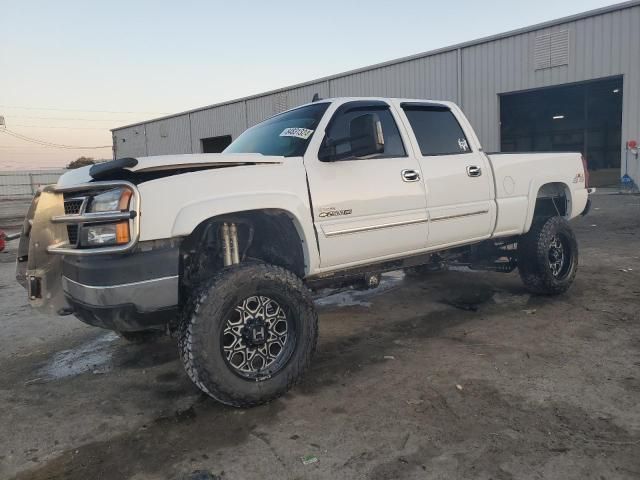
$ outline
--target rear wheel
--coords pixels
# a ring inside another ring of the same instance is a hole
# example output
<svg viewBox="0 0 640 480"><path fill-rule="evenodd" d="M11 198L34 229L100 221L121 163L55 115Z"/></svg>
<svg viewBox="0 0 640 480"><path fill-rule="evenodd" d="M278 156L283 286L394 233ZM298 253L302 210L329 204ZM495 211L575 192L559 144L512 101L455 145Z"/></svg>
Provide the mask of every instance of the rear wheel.
<svg viewBox="0 0 640 480"><path fill-rule="evenodd" d="M518 266L520 275L526 287L533 293L545 295L554 295L564 293L572 284L577 271L578 261L578 248L575 236L568 222L563 217L552 217L535 221L529 232L522 237L518 244Z"/></svg>
<svg viewBox="0 0 640 480"><path fill-rule="evenodd" d="M249 407L269 401L283 394L299 380L309 364L317 342L317 316L309 291L298 277L285 269L264 263L250 262L221 270L194 295L187 308L181 325L179 343L181 357L188 375L201 390L222 403L238 407Z"/></svg>

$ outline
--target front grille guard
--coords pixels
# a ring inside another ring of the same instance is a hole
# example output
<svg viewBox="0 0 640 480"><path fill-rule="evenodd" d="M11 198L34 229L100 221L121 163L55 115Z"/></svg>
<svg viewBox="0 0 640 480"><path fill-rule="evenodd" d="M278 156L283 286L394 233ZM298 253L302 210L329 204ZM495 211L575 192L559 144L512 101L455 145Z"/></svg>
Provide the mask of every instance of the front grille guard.
<svg viewBox="0 0 640 480"><path fill-rule="evenodd" d="M102 191L112 188L126 186L133 192L129 212L109 212L89 213L85 211L87 202L84 202L79 213L53 215L50 219L52 225L62 224L67 226L67 236L58 243L52 244L47 247L47 253L67 255L91 255L119 253L129 251L137 244L139 237L139 223L140 197L138 189L132 183L124 181L112 181L108 182L97 182L78 185L71 187L54 187L54 192L62 195L71 193L86 192L90 195L97 191ZM80 248L69 240L69 226L77 226L78 231L83 224L117 222L115 221L129 220L130 241L126 244L108 247Z"/></svg>
<svg viewBox="0 0 640 480"><path fill-rule="evenodd" d="M19 283L28 290L30 305L46 313L60 313L70 311L62 287L62 255L80 255L84 256L125 252L131 250L137 243L139 236L140 195L135 185L124 181L112 181L83 184L71 187L57 187L53 185L41 187L35 195L24 222L19 242L16 270L16 277ZM131 239L129 243L119 246L95 248L78 248L69 242L67 226L95 222L121 221L125 219L129 221ZM127 186L133 193L130 205L130 212L121 212L65 214L64 195L82 191L91 194L119 186Z"/></svg>

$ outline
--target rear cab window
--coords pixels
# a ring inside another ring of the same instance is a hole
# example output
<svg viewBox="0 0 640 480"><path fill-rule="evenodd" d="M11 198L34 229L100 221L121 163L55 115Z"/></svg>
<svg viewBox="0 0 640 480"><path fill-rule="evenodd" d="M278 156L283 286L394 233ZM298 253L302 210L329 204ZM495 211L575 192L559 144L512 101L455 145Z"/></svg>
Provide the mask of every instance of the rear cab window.
<svg viewBox="0 0 640 480"><path fill-rule="evenodd" d="M407 117L419 145L422 156L451 155L464 154L472 151L466 135L455 116L448 107L441 105L410 103L403 103L401 106Z"/></svg>

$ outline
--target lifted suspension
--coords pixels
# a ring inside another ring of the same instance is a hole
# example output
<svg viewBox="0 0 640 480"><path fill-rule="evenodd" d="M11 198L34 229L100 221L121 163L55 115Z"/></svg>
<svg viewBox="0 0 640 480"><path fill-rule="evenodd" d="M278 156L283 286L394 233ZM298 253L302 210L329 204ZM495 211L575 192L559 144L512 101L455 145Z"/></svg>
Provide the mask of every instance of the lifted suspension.
<svg viewBox="0 0 640 480"><path fill-rule="evenodd" d="M221 228L222 243L223 249L223 262L225 267L232 265L239 264L240 262L240 256L238 238L238 232L236 224L224 222Z"/></svg>

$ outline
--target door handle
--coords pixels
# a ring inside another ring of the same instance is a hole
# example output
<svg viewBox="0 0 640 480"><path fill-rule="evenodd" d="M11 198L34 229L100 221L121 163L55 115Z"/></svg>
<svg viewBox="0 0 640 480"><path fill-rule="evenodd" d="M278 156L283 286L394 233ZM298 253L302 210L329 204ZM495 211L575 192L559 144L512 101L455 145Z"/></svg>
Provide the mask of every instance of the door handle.
<svg viewBox="0 0 640 480"><path fill-rule="evenodd" d="M420 180L420 176L418 172L415 170L409 169L405 169L401 171L401 176L404 182L415 182Z"/></svg>
<svg viewBox="0 0 640 480"><path fill-rule="evenodd" d="M466 167L467 175L470 177L478 177L482 175L482 171L480 167L471 165L473 166L468 166Z"/></svg>

